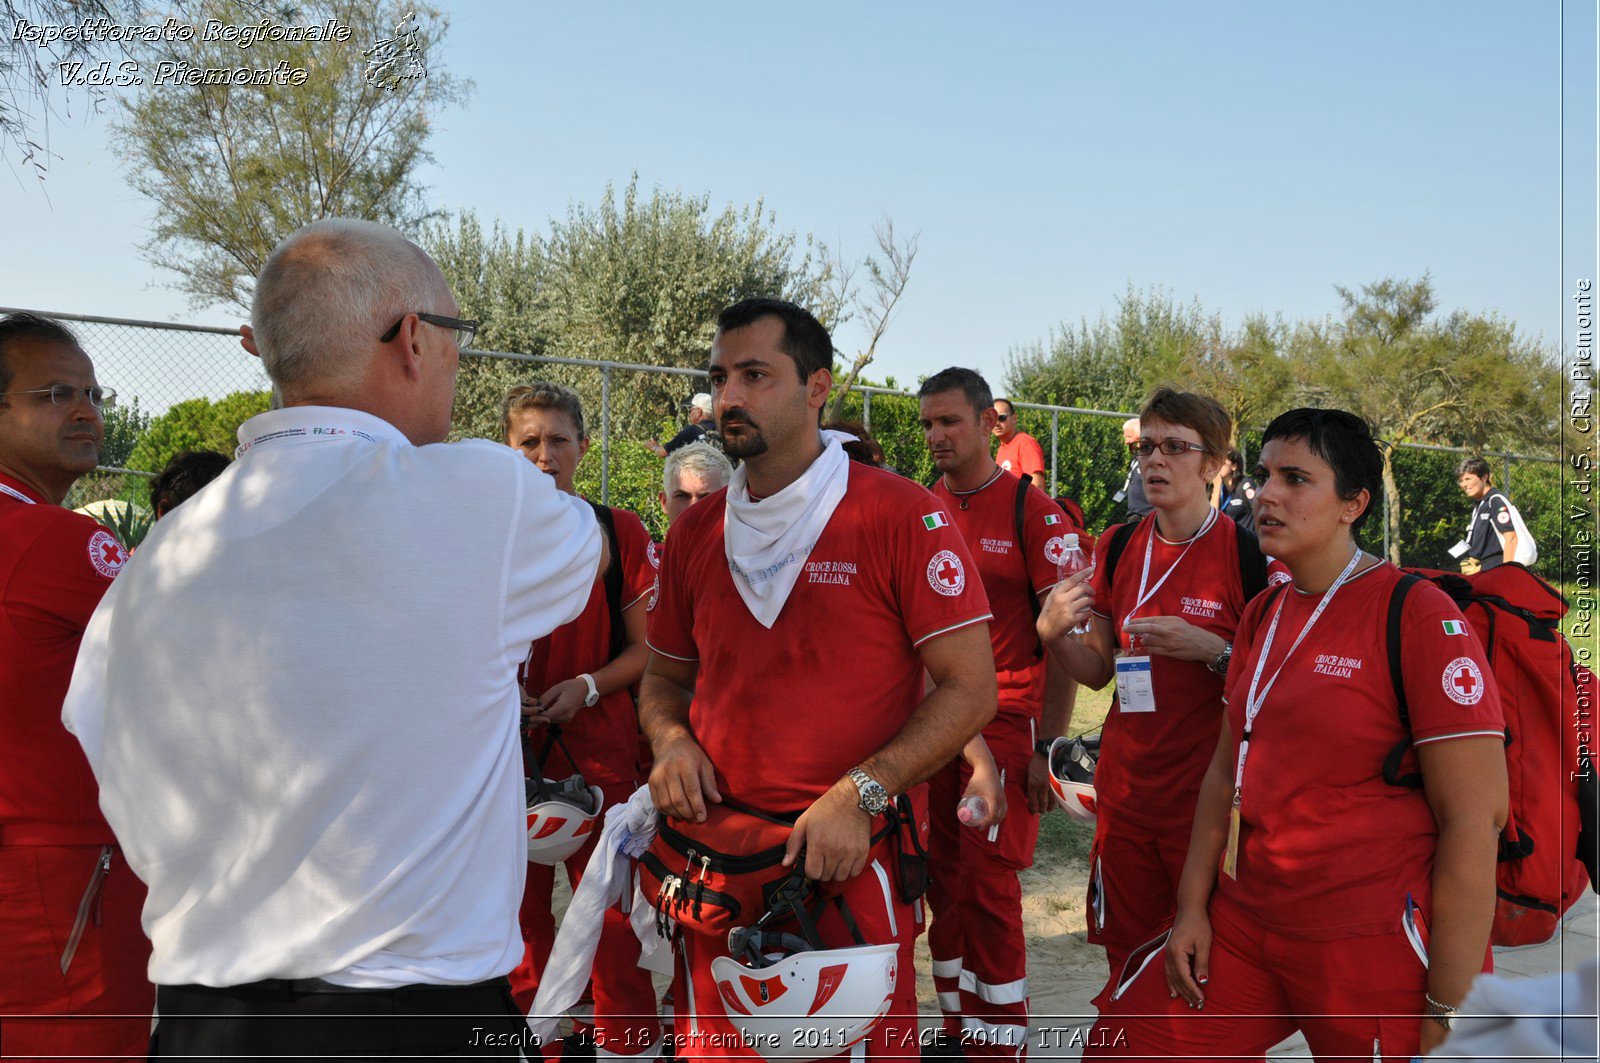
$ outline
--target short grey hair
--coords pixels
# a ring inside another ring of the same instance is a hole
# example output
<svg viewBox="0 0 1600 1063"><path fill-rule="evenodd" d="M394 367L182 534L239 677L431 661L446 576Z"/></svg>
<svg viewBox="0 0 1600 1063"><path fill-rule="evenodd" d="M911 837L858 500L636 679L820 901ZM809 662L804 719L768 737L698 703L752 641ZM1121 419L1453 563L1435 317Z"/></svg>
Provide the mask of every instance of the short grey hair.
<svg viewBox="0 0 1600 1063"><path fill-rule="evenodd" d="M443 283L436 266L421 249L387 225L358 219L332 218L314 222L289 235L273 250L257 278L251 316L255 340L264 367L277 390L292 391L310 384L347 384L360 376L379 337L405 314L422 311L444 312L436 305Z"/></svg>
<svg viewBox="0 0 1600 1063"><path fill-rule="evenodd" d="M709 479L714 478L720 480L720 486L726 486L733 473L732 463L721 450L705 442L701 441L680 447L668 455L665 461L663 475L663 493L670 495L684 471Z"/></svg>

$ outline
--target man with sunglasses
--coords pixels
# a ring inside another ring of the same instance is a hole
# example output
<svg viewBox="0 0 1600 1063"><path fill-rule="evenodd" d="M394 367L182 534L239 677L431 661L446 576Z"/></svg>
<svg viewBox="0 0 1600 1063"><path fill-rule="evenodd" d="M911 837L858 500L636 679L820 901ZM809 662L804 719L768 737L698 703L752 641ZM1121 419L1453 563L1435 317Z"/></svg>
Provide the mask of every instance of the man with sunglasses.
<svg viewBox="0 0 1600 1063"><path fill-rule="evenodd" d="M994 460L999 467L1018 477L1028 477L1039 490L1048 492L1043 451L1037 439L1018 429L1013 403L1001 397L992 404L996 414L996 423L992 433L1000 441Z"/></svg>
<svg viewBox="0 0 1600 1063"><path fill-rule="evenodd" d="M6 1052L13 1055L142 1056L155 992L144 974L149 947L138 922L145 892L116 847L116 839L99 809L96 783L81 749L61 723L62 706L85 624L127 558L118 540L93 520L61 505L75 482L96 467L104 429L101 411L115 396L99 387L92 362L69 328L32 313L0 318L0 615L0 744L7 752L7 768L0 776L0 1003Z"/></svg>
<svg viewBox="0 0 1600 1063"><path fill-rule="evenodd" d="M579 615L607 552L592 510L510 449L481 439L446 445L460 352L473 333L435 263L392 229L372 222L328 218L296 231L273 251L257 280L248 345L259 355L283 405L241 425L239 458L201 493L162 519L89 623L62 715L94 767L104 811L150 895L144 909L159 1016L149 1058L517 1055L522 1023L505 977L523 953L516 915L528 856L515 667L530 643Z"/></svg>

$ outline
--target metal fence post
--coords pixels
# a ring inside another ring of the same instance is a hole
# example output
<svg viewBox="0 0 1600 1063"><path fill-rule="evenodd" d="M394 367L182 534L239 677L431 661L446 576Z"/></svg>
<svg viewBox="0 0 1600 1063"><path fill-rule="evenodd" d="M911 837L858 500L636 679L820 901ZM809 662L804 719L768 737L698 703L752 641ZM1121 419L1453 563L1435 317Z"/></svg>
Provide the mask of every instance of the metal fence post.
<svg viewBox="0 0 1600 1063"><path fill-rule="evenodd" d="M863 426L870 434L871 426L871 407L872 393L869 391L863 391Z"/></svg>
<svg viewBox="0 0 1600 1063"><path fill-rule="evenodd" d="M611 419L611 399L612 367L607 364L602 367L602 441L601 504L609 506L609 478Z"/></svg>
<svg viewBox="0 0 1600 1063"><path fill-rule="evenodd" d="M1052 442L1051 457L1050 492L1052 497L1058 496L1058 470L1059 420L1060 410L1052 410L1052 423L1051 438Z"/></svg>

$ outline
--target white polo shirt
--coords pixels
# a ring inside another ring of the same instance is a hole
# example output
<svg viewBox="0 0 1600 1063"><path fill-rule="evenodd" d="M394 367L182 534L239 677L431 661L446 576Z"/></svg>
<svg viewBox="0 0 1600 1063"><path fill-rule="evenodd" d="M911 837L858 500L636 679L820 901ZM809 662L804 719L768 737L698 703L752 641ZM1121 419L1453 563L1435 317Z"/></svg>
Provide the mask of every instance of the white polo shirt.
<svg viewBox="0 0 1600 1063"><path fill-rule="evenodd" d="M142 923L154 946L148 974L156 984L238 985L268 978L319 978L357 987L468 983L507 974L522 958L517 912L527 866L516 668L531 641L578 617L593 586L602 540L591 509L514 451L486 440L416 447L382 419L345 408L295 407L261 414L240 427L240 457L222 476L155 526L89 622L63 710L64 723L81 741L99 782L103 809L132 868L150 888Z"/></svg>

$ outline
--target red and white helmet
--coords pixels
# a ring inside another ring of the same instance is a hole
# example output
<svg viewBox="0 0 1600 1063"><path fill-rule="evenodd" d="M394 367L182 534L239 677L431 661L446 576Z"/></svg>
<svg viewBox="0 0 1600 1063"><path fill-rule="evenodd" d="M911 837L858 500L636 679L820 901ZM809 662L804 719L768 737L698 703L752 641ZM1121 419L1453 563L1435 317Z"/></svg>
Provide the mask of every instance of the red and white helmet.
<svg viewBox="0 0 1600 1063"><path fill-rule="evenodd" d="M543 776L543 767L554 745L567 752L557 727L551 724L542 754L535 759L527 731L524 736L525 780L527 811L528 861L552 866L563 861L580 849L595 829L604 804L602 791L598 787L589 785L579 773L562 780L553 780Z"/></svg>
<svg viewBox="0 0 1600 1063"><path fill-rule="evenodd" d="M804 936L761 929L778 912L770 909L753 927L738 927L728 932L731 956L714 958L710 968L729 1021L740 1031L744 1043L765 1059L785 1062L834 1056L866 1038L891 1008L898 975L898 946L894 943L829 949L818 946L812 920L796 905Z"/></svg>
<svg viewBox="0 0 1600 1063"><path fill-rule="evenodd" d="M528 858L530 862L553 865L564 861L580 848L597 826L603 803L602 791L598 787L587 784L581 775L574 775L564 780L526 779Z"/></svg>
<svg viewBox="0 0 1600 1063"><path fill-rule="evenodd" d="M1060 805L1072 819L1092 825L1096 822L1096 798L1094 780L1100 738L1096 736L1074 738L1058 737L1051 744L1048 755L1049 785Z"/></svg>

